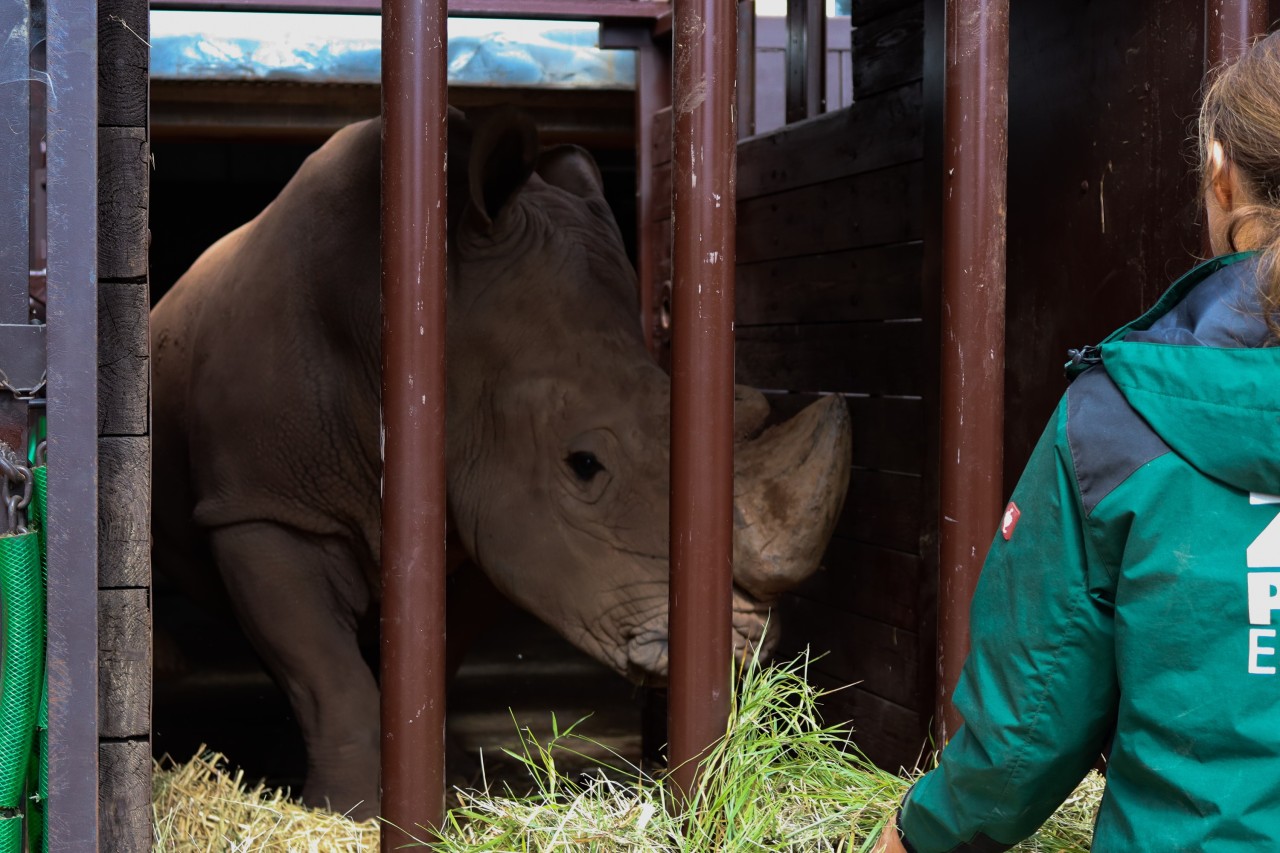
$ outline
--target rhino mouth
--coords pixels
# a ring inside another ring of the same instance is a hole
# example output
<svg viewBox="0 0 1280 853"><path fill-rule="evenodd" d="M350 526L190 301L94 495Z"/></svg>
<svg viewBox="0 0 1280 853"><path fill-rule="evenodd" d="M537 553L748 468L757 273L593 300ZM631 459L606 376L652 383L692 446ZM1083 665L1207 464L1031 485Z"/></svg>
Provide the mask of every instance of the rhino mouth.
<svg viewBox="0 0 1280 853"><path fill-rule="evenodd" d="M626 676L634 683L647 687L661 687L666 685L669 661L669 643L666 628L644 631L631 638L626 645Z"/></svg>
<svg viewBox="0 0 1280 853"><path fill-rule="evenodd" d="M778 632L776 625L770 623L770 608L735 586L733 596L732 625L732 641L734 658L741 664L755 656L762 660L768 660L777 646ZM647 687L664 687L668 681L670 657L669 633L664 615L663 624L646 628L635 633L628 641L625 648L625 675L634 683Z"/></svg>

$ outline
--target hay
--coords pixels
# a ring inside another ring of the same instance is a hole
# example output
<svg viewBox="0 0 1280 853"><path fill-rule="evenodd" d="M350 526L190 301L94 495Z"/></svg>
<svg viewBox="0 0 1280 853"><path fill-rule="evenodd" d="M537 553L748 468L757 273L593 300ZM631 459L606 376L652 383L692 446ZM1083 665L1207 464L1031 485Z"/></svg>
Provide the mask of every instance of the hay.
<svg viewBox="0 0 1280 853"><path fill-rule="evenodd" d="M260 784L250 788L245 785L243 770L229 771L223 755L203 749L185 765L165 762L156 766L153 778L154 850L158 853L249 853L256 850L271 853L377 853L379 831L377 821L357 822L334 812L307 808L291 800L288 790L270 789Z"/></svg>
<svg viewBox="0 0 1280 853"><path fill-rule="evenodd" d="M729 851L792 851L799 853L860 853L869 849L917 774L897 775L879 769L851 747L847 728L821 725L816 709L821 693L806 681L807 658L788 665L748 667L733 708L729 733L710 757L704 781L684 813L673 817L665 785L621 760L592 778L568 774L559 767L589 751L596 755L601 747L553 723L553 737L542 743L522 729L520 749L508 753L522 764L534 787L531 795L504 790L455 791L457 806L448 813L442 838L427 847L436 851L582 851L586 853L723 853ZM242 771L229 771L221 754L202 752L185 765L158 767L154 779L155 849L161 853L211 853L215 851L327 851L361 853L378 849L377 821L358 823L331 812L310 810L291 802L287 791L245 786ZM1023 853L1081 853L1089 850L1093 825L1104 788L1102 777L1091 773L1037 834L1014 849Z"/></svg>

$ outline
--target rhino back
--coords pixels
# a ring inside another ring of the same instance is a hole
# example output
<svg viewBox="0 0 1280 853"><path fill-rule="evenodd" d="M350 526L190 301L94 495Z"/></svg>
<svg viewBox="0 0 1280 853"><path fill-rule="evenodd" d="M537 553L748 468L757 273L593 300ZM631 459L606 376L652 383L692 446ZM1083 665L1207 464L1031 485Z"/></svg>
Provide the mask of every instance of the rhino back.
<svg viewBox="0 0 1280 853"><path fill-rule="evenodd" d="M343 129L307 161L282 192L258 217L209 248L155 308L151 322L155 359L156 501L158 510L171 498L176 525L188 520L205 529L258 520L275 521L310 533L348 537L376 560L379 462L378 431L379 242L378 124L369 121Z"/></svg>

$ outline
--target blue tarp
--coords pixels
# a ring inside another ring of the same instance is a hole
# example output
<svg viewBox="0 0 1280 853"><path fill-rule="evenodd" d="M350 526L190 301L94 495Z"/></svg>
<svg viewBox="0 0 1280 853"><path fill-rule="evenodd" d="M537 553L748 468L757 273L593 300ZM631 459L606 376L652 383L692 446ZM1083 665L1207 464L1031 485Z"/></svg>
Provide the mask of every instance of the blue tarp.
<svg viewBox="0 0 1280 853"><path fill-rule="evenodd" d="M151 75L158 79L205 80L281 80L317 83L377 83L380 78L380 44L376 16L313 16L289 14L155 12L152 16ZM634 89L634 58L632 52L597 49L598 27L558 22L451 20L448 47L448 81L450 85L512 87L561 87L615 89Z"/></svg>

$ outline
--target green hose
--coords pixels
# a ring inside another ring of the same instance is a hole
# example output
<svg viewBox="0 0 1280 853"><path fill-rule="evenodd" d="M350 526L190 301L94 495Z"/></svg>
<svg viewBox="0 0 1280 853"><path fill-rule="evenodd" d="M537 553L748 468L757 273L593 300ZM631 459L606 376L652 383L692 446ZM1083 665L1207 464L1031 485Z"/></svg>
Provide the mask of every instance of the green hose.
<svg viewBox="0 0 1280 853"><path fill-rule="evenodd" d="M34 532L0 537L0 607L4 641L0 685L0 852L20 853L23 839L21 816L38 707L43 687L44 630L44 593L41 581L39 538Z"/></svg>
<svg viewBox="0 0 1280 853"><path fill-rule="evenodd" d="M22 850L23 840L23 820L21 814L15 813L0 817L0 849L8 853L18 853Z"/></svg>
<svg viewBox="0 0 1280 853"><path fill-rule="evenodd" d="M46 803L48 795L48 744L47 739L48 719L47 696L47 679L41 678L41 690L35 736L34 758L35 766L28 774L28 789L30 796L27 825L27 850L31 853L44 853L47 849L47 818ZM32 468L34 485L32 499L28 512L31 525L36 529L39 538L41 575L41 588L47 591L47 545L45 520L46 506L47 468L44 464ZM32 465L36 463L35 442L33 438L31 453ZM38 426L43 430L43 418ZM47 618L42 610L42 619Z"/></svg>

